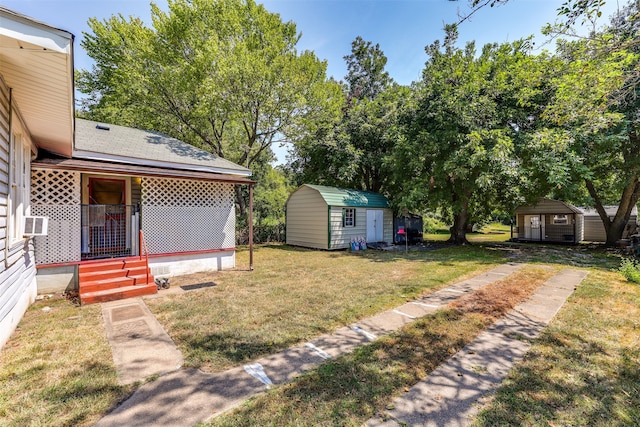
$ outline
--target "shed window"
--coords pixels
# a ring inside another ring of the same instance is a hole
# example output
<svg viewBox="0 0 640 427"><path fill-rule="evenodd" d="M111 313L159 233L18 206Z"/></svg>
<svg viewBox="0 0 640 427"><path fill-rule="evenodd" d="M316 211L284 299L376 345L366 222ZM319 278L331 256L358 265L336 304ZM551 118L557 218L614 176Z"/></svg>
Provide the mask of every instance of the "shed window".
<svg viewBox="0 0 640 427"><path fill-rule="evenodd" d="M568 219L566 214L557 214L559 215L554 215L553 220L553 224L560 225L564 225L568 224Z"/></svg>
<svg viewBox="0 0 640 427"><path fill-rule="evenodd" d="M355 227L356 223L355 209L353 208L344 208L343 211L343 227Z"/></svg>

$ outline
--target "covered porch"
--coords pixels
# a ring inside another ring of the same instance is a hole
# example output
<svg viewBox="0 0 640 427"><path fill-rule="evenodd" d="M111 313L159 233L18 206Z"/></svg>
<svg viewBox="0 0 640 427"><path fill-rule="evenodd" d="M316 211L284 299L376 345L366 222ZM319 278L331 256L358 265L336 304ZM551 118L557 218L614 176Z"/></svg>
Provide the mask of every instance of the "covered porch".
<svg viewBox="0 0 640 427"><path fill-rule="evenodd" d="M150 275L166 277L198 271L219 270L235 267L235 185L249 185L253 182L243 177L203 172L165 169L78 159L43 159L32 162L31 213L35 216L49 217L48 235L36 237L34 243L39 284L49 288L82 290L81 265L116 259L123 260L148 254Z"/></svg>
<svg viewBox="0 0 640 427"><path fill-rule="evenodd" d="M583 238L583 215L579 209L563 202L549 199L540 199L537 204L528 206L521 206L516 209L515 216L515 222L512 226L511 233L512 240L528 242L569 243L579 243Z"/></svg>

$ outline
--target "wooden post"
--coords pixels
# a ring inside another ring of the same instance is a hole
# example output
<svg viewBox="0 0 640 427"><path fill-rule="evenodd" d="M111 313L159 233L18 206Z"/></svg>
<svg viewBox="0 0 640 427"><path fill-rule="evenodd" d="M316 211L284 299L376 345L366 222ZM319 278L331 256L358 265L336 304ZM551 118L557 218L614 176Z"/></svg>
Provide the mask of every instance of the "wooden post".
<svg viewBox="0 0 640 427"><path fill-rule="evenodd" d="M250 261L250 271L254 271L253 262L253 184L249 184L249 215L248 219L249 233L249 247L250 255L249 253L250 258L249 263Z"/></svg>

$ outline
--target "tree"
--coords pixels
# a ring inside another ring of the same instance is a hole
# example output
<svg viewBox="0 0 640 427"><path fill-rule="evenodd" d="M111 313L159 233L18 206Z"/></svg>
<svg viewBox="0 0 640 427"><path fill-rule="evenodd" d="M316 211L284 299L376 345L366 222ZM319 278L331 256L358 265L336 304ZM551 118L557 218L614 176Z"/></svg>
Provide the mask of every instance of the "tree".
<svg viewBox="0 0 640 427"><path fill-rule="evenodd" d="M388 160L397 139L396 125L398 115L404 101L408 95L408 88L396 85L385 70L387 59L378 44L374 45L358 36L352 43L351 54L344 56L347 65L348 73L345 77L346 83L343 87L345 102L340 122L331 129L323 128L323 134L317 136L306 145L297 147L291 167L297 171L300 181L353 188L384 193L392 173Z"/></svg>
<svg viewBox="0 0 640 427"><path fill-rule="evenodd" d="M449 241L456 244L466 244L466 231L472 220L490 214L493 208L514 197L512 189L517 183L519 163L514 157L514 139L518 131L518 119L528 115L518 111L521 81L515 70L525 70L524 66L516 68L517 64L528 59L528 45L526 41L500 45L486 45L478 57L473 43L468 43L464 49L456 48L457 31L455 26L447 26L443 45L438 40L425 48L429 58L423 71L422 81L414 86L414 104L406 118L404 138L398 143L394 151L396 185L398 189L396 201L397 207L412 210L421 210L427 207L444 212L453 224Z"/></svg>
<svg viewBox="0 0 640 427"><path fill-rule="evenodd" d="M242 165L250 167L256 162L267 162L272 158L271 145L285 141L296 142L316 131L317 123L333 110L339 108L342 95L337 84L326 79L326 64L309 51L298 53L295 47L299 39L294 22L282 22L279 16L250 0L171 0L167 14L152 4L152 28L146 27L139 19L114 16L102 22L95 19L88 21L93 34L86 34L81 44L96 64L91 71L80 71L77 81L78 90L89 95L84 104L85 114L93 119L161 131ZM243 214L244 203L238 192L237 199Z"/></svg>
<svg viewBox="0 0 640 427"><path fill-rule="evenodd" d="M579 40L560 40L558 46L559 70L550 80L554 88L553 99L545 109L544 116L548 123L544 131L538 133L533 141L547 140L548 152L554 153L555 165L563 165L573 184L581 182L589 195L584 201L598 211L607 234L606 245L613 245L621 238L633 208L640 198L640 88L637 75L640 62L640 47L637 42L640 36L637 6L631 5L612 20L612 25L599 33ZM605 204L617 204L619 208L612 220L603 209Z"/></svg>

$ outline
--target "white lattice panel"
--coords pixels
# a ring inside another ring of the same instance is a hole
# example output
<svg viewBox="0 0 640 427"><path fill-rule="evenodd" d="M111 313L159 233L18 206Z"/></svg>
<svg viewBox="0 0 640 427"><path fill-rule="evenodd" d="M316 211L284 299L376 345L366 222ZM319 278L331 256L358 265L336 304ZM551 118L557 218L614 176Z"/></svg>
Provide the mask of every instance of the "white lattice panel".
<svg viewBox="0 0 640 427"><path fill-rule="evenodd" d="M143 206L141 213L142 217L142 225L144 236L151 254L155 254L209 250L235 247L235 211L233 206L221 208L217 207L203 207Z"/></svg>
<svg viewBox="0 0 640 427"><path fill-rule="evenodd" d="M40 169L32 169L31 194L31 201L32 205L41 204L76 205L81 203L80 199L81 195L80 186L80 172L70 171L59 171Z"/></svg>
<svg viewBox="0 0 640 427"><path fill-rule="evenodd" d="M35 237L34 243L35 249L35 258L38 265L80 261L81 257L80 248L81 248L80 239L81 209L80 205L49 205L37 204L31 206L31 214L37 216L45 216L49 217L48 228L48 235Z"/></svg>
<svg viewBox="0 0 640 427"><path fill-rule="evenodd" d="M166 206L177 207L209 207L225 209L234 207L234 199L233 184L220 182L162 178L144 177L142 180L142 205L162 207Z"/></svg>

